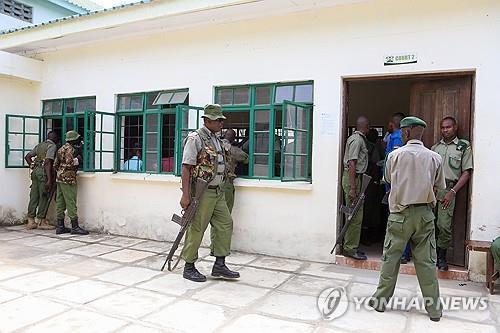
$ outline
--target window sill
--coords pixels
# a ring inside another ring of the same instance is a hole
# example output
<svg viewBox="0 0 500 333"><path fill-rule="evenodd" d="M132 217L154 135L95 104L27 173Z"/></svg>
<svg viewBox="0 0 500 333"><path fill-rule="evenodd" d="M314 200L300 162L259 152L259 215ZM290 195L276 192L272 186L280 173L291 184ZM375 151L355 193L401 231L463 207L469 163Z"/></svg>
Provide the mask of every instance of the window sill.
<svg viewBox="0 0 500 333"><path fill-rule="evenodd" d="M313 185L311 183L302 181L294 182L282 182L279 180L250 179L236 178L234 182L235 187L263 188L280 189L292 190L303 191L310 191L313 189Z"/></svg>
<svg viewBox="0 0 500 333"><path fill-rule="evenodd" d="M113 180L134 181L141 181L158 182L175 183L180 184L180 177L170 174L159 174L137 173L118 173L110 175Z"/></svg>
<svg viewBox="0 0 500 333"><path fill-rule="evenodd" d="M96 177L96 173L92 172L88 172L78 171L77 174L77 178L94 178Z"/></svg>

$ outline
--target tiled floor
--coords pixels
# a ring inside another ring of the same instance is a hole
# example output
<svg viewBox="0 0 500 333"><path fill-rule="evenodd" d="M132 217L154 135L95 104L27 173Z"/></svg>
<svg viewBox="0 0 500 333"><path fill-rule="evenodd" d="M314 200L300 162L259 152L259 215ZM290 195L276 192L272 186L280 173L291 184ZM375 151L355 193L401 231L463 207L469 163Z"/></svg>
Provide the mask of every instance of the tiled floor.
<svg viewBox="0 0 500 333"><path fill-rule="evenodd" d="M93 234L81 237L68 235L56 236L53 231L24 230L22 226L12 227L0 227L0 332L86 332L198 332L305 332L322 333L345 332L477 332L500 332L500 295L488 296L483 284L444 280L440 281L442 295L473 296L488 297L488 309L480 311L448 311L439 323L430 322L425 313L412 310L408 312L391 310L381 313L361 309L355 312L353 302L346 302L348 310L344 315L331 321L323 320L317 308L317 296L325 289L331 287L345 287L351 295L368 296L372 294L378 281L378 272L334 265L235 252L227 260L229 266L242 274L239 281L226 281L209 278L206 283L193 283L182 278L182 265L173 272L159 272L166 252L170 247L169 243L118 236ZM395 295L411 296L420 294L416 276L400 275ZM202 248L197 267L208 276L213 262L208 249Z"/></svg>

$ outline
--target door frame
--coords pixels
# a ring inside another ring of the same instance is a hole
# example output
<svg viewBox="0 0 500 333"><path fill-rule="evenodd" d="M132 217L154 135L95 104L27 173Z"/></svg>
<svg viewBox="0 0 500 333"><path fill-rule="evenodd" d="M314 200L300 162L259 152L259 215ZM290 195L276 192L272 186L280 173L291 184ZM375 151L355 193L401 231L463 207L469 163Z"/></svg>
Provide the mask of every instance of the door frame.
<svg viewBox="0 0 500 333"><path fill-rule="evenodd" d="M470 76L471 80L470 131L470 135L469 139L473 148L474 148L475 99L476 81L476 69L462 69L460 70L426 71L422 72L411 72L371 74L343 75L340 77L341 81L341 107L340 118L341 130L339 135L340 145L338 160L338 175L337 198L339 205L337 205L335 231L336 229L336 236L338 235L342 226L343 215L339 208L341 203L343 203L342 177L343 169L343 159L345 148L345 144L347 137L347 117L349 109L349 83L358 81L378 81L404 79L426 80L431 79L443 79L464 76ZM466 239L470 238L471 222L471 217L473 180L474 176L469 180L468 197L467 203L468 207L466 221ZM469 269L469 253L465 249L465 258L464 267ZM339 254L338 250L335 255Z"/></svg>

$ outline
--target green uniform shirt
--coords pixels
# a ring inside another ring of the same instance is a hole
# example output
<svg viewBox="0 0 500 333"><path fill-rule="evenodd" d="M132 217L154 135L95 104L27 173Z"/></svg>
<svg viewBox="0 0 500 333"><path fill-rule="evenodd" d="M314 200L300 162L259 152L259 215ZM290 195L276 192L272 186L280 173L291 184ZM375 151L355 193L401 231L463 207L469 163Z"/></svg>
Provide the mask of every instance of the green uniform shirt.
<svg viewBox="0 0 500 333"><path fill-rule="evenodd" d="M30 152L30 154L36 156L35 161L35 167L42 166L43 166L45 159L48 159L55 160L57 149L57 148L56 144L52 141L48 139L44 142L37 144Z"/></svg>
<svg viewBox="0 0 500 333"><path fill-rule="evenodd" d="M356 173L363 173L367 170L368 164L368 150L366 144L366 138L364 134L359 131L355 131L347 140L345 150L344 158L343 160L345 169L348 169L348 162L352 160L356 160Z"/></svg>
<svg viewBox="0 0 500 333"><path fill-rule="evenodd" d="M473 169L473 165L472 152L470 144L468 141L455 137L448 145L442 140L430 148L442 157L444 175L447 180L456 181L458 180L463 172L467 170Z"/></svg>

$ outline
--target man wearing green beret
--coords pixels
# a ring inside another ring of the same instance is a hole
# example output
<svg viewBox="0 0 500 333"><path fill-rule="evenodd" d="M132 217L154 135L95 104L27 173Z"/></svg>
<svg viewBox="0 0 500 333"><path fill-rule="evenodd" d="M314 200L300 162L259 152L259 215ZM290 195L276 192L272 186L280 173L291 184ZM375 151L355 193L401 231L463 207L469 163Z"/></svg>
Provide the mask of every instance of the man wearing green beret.
<svg viewBox="0 0 500 333"><path fill-rule="evenodd" d="M431 148L442 157L443 163L443 168L446 181L446 189L437 191L437 197L438 201L436 209L437 221L436 219L437 257L438 255L437 263L439 271L448 271L448 266L446 256L446 252L452 241L452 226L455 204L455 198L458 192L466 185L470 178L473 169L472 152L470 143L466 140L457 138L458 124L454 117L445 117L441 122L441 131L442 139Z"/></svg>
<svg viewBox="0 0 500 333"><path fill-rule="evenodd" d="M417 117L407 117L401 120L402 137L406 145L393 151L388 155L384 172L384 178L391 186L391 191L389 195L389 214L382 258L383 263L380 274L378 287L369 304L378 312L383 312L394 292L399 271L401 256L407 243L410 242L416 271L421 291L425 301L425 307L432 321L439 321L442 314L442 308L439 298L439 287L435 269L436 257L436 249L434 219L433 209L437 201L433 189L444 189L446 185L442 165L442 159L438 154L426 148L421 141L426 123Z"/></svg>
<svg viewBox="0 0 500 333"><path fill-rule="evenodd" d="M68 131L65 136L66 142L57 152L56 159L54 163L54 168L56 172L57 195L56 200L56 215L57 221L56 234L69 233L79 235L87 235L89 232L83 229L79 225L77 211L77 174L78 166L82 161L82 157L77 148L81 141L80 135L74 131ZM71 229L64 227L65 212L66 210L71 222Z"/></svg>
<svg viewBox="0 0 500 333"><path fill-rule="evenodd" d="M208 182L208 186L201 198L194 219L187 228L184 246L180 256L185 262L183 278L200 283L206 281L206 276L200 273L195 267L195 263L198 258L198 250L205 231L209 223L211 227L211 252L216 258L211 274L212 276L233 279L240 278L239 273L231 270L225 265L225 257L230 254L230 249L233 226L233 222L226 202L223 187L224 182L227 175L226 158L221 140L217 134L222 130L223 122L226 118L223 114L220 105L214 104L204 106L204 126L188 135L184 143L184 147L182 163L182 196L180 202L181 207L185 209L189 206L193 194L191 190L198 177Z"/></svg>
<svg viewBox="0 0 500 333"><path fill-rule="evenodd" d="M370 130L368 118L362 116L357 119L356 126L356 131L347 139L343 161L344 165L344 169L342 177L342 186L347 207L352 205L352 204L360 194L362 175L366 172L368 165L368 152L366 135ZM366 255L358 249L360 239L363 216L363 205L353 218L345 234L343 246L343 255L358 260L367 260Z"/></svg>

